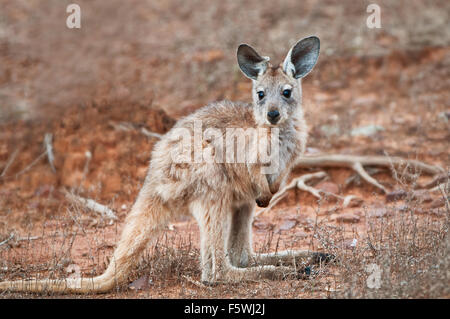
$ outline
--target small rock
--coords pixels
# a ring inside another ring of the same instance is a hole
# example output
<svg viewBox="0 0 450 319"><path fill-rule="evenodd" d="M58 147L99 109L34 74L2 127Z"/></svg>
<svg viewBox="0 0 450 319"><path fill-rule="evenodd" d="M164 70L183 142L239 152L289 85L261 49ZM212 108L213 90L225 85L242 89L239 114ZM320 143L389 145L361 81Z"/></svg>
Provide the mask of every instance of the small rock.
<svg viewBox="0 0 450 319"><path fill-rule="evenodd" d="M270 231L273 229L274 229L274 225L271 223L263 222L259 221L255 221L253 224L254 228L255 227L257 232L261 232Z"/></svg>
<svg viewBox="0 0 450 319"><path fill-rule="evenodd" d="M297 222L296 220L287 220L279 227L279 231L282 231L289 230L296 226Z"/></svg>
<svg viewBox="0 0 450 319"><path fill-rule="evenodd" d="M390 215L393 213L389 211L386 208L382 207L377 207L379 208L375 208L371 209L368 213L368 216L371 217L378 218Z"/></svg>
<svg viewBox="0 0 450 319"><path fill-rule="evenodd" d="M407 194L407 193L405 190L401 189L390 192L391 193L386 194L386 201L389 202L397 201L402 199L406 198Z"/></svg>
<svg viewBox="0 0 450 319"><path fill-rule="evenodd" d="M376 97L374 96L364 96L360 97L356 97L353 101L353 105L358 106L372 105L372 104L376 102Z"/></svg>
<svg viewBox="0 0 450 319"><path fill-rule="evenodd" d="M336 136L341 135L340 128L336 125L322 125L320 128L320 130L324 135L328 137L332 136Z"/></svg>
<svg viewBox="0 0 450 319"><path fill-rule="evenodd" d="M141 290L148 289L149 287L149 279L148 275L144 275L130 284L128 287L129 289L136 290Z"/></svg>
<svg viewBox="0 0 450 319"><path fill-rule="evenodd" d="M369 137L374 135L380 131L384 131L385 130L384 127L375 125L367 125L369 126L365 126L354 128L351 132L351 136L364 136Z"/></svg>
<svg viewBox="0 0 450 319"><path fill-rule="evenodd" d="M349 249L354 249L356 246L358 242L359 241L355 238L351 239L344 240L343 244L344 248Z"/></svg>
<svg viewBox="0 0 450 319"><path fill-rule="evenodd" d="M334 218L336 222L353 223L356 223L360 221L360 217L357 215L353 213L342 213L344 214L340 214Z"/></svg>
<svg viewBox="0 0 450 319"><path fill-rule="evenodd" d="M438 118L446 123L448 123L450 119L450 111L443 111L445 112L441 112L438 114Z"/></svg>
<svg viewBox="0 0 450 319"><path fill-rule="evenodd" d="M398 211L405 212L409 210L410 209L409 205L405 204L403 204L396 207L397 212Z"/></svg>
<svg viewBox="0 0 450 319"><path fill-rule="evenodd" d="M417 190L413 192L413 199L416 200L421 203L429 203L433 201L429 191L425 190Z"/></svg>
<svg viewBox="0 0 450 319"><path fill-rule="evenodd" d="M309 154L317 154L321 152L319 149L311 147L307 147L306 149L306 153Z"/></svg>

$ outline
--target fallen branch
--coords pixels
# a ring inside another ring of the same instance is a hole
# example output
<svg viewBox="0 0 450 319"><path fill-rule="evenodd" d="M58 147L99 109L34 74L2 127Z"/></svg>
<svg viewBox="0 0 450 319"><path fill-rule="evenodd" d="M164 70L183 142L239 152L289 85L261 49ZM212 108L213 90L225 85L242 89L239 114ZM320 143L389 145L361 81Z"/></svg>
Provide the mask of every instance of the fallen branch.
<svg viewBox="0 0 450 319"><path fill-rule="evenodd" d="M362 177L365 181L381 190L385 193L387 192L386 188L379 183L372 177L368 174L364 168L364 166L379 166L391 168L399 168L406 165L413 167L427 174L434 175L445 172L440 166L429 165L416 160L407 160L399 157L377 156L361 156L351 155L329 154L324 155L312 155L299 158L295 164L296 167L310 168L313 167L343 167L352 169Z"/></svg>
<svg viewBox="0 0 450 319"><path fill-rule="evenodd" d="M445 173L447 174L439 174L434 177L430 182L423 186L423 188L430 188L435 187L445 182L446 181L450 180L450 173Z"/></svg>
<svg viewBox="0 0 450 319"><path fill-rule="evenodd" d="M309 192L314 196L318 198L321 198L320 194L320 190L318 190L310 186L306 185L306 182L315 179L322 179L328 176L326 173L321 171L322 172L318 172L310 174L306 174L292 180L289 184L279 191L274 195L268 207L265 208L254 215L257 216L271 209L275 205L283 198L287 195L288 190L296 188Z"/></svg>
<svg viewBox="0 0 450 319"><path fill-rule="evenodd" d="M110 208L95 201L91 199L87 199L70 193L69 192L65 192L66 197L73 202L79 203L89 209L101 214L102 217L112 220L116 220L118 219L114 211L110 209Z"/></svg>
<svg viewBox="0 0 450 319"><path fill-rule="evenodd" d="M408 160L396 157L380 156L360 156L350 155L326 154L324 155L310 155L299 158L293 167L309 168L326 167L342 167L352 169L368 183L387 193L387 189L367 173L363 166L379 166L397 169L403 166L405 167L409 166L428 174L435 175L445 172L441 167L426 164L416 160ZM345 197L319 190L306 184L306 182L313 179L324 178L328 175L322 171L315 173L303 175L295 179L277 193L275 195L268 206L254 215L257 216L269 210L287 195L288 190L295 188L311 193L315 197L320 199L322 194L333 196L343 201L343 207L349 206L352 200L358 199L353 194ZM442 184L433 188L431 191L439 190Z"/></svg>

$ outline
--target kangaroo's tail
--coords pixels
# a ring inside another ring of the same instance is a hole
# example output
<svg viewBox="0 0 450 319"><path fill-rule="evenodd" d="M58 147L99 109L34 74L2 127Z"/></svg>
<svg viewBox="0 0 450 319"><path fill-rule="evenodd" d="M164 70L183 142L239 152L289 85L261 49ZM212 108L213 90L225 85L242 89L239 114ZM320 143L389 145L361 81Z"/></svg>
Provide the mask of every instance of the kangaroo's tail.
<svg viewBox="0 0 450 319"><path fill-rule="evenodd" d="M103 274L92 278L73 278L50 280L52 279L34 280L21 280L0 282L0 291L23 292L46 292L69 293L103 293L112 290L115 286L120 285L125 283L130 272L147 246L150 239L156 237L159 232L166 226L169 218L169 213L164 207L160 198L156 198L148 195L144 186L127 218L125 226L122 232L121 237L110 263L108 267Z"/></svg>

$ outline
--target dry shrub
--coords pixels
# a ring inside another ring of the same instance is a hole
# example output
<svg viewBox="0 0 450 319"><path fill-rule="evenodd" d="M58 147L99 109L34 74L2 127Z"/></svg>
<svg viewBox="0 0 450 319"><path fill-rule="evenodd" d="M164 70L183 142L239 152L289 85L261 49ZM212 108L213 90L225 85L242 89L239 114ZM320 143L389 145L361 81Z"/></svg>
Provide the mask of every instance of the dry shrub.
<svg viewBox="0 0 450 319"><path fill-rule="evenodd" d="M448 233L450 222L450 211L447 201L447 206L436 211L441 217L419 214L420 209L415 201L411 201L400 207L396 206L386 207L388 213L383 217L371 217L366 213L367 234L352 247L343 227L335 228L327 226L319 226L316 236L325 250L331 251L338 257L333 270L333 278L335 290L331 297L340 298L448 298L450 294L450 240ZM448 188L445 197L449 198Z"/></svg>

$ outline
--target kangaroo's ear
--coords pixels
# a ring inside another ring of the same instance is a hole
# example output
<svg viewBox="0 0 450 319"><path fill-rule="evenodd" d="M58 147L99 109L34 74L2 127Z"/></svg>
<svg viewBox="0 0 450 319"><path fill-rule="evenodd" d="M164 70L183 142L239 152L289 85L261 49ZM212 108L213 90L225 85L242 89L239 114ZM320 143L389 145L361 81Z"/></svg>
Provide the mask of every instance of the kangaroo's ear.
<svg viewBox="0 0 450 319"><path fill-rule="evenodd" d="M320 39L314 36L310 36L299 41L291 48L286 57L283 63L283 69L285 73L292 76L297 79L305 77L312 69L316 63L319 55L320 47Z"/></svg>
<svg viewBox="0 0 450 319"><path fill-rule="evenodd" d="M250 46L246 44L242 44L238 47L237 54L237 58L239 66L241 70L247 77L251 79L256 80L258 76L264 73L267 69L268 65L269 57L262 57Z"/></svg>

